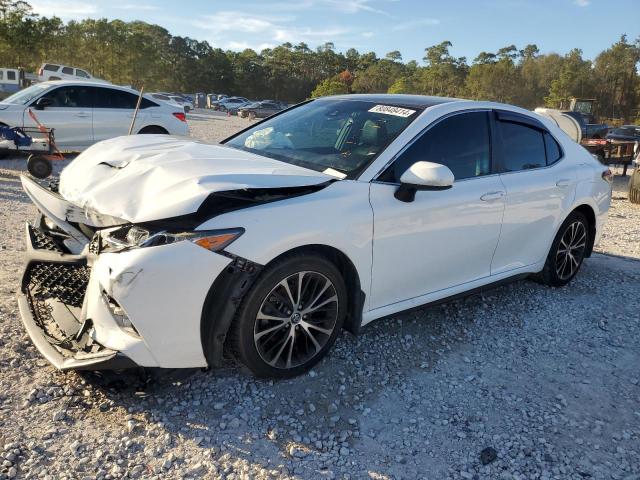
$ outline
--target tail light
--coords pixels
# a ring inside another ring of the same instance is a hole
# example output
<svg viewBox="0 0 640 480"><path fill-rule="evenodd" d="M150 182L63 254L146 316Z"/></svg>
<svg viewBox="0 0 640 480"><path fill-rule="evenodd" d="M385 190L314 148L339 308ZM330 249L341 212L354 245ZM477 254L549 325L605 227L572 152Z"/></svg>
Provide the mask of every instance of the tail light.
<svg viewBox="0 0 640 480"><path fill-rule="evenodd" d="M612 183L613 181L613 172L608 168L602 172L602 176L603 180L607 181L608 183Z"/></svg>
<svg viewBox="0 0 640 480"><path fill-rule="evenodd" d="M43 75L43 68L40 68L38 72L38 75L41 76Z"/></svg>
<svg viewBox="0 0 640 480"><path fill-rule="evenodd" d="M186 114L183 112L173 112L173 116L179 120L183 122L186 122Z"/></svg>

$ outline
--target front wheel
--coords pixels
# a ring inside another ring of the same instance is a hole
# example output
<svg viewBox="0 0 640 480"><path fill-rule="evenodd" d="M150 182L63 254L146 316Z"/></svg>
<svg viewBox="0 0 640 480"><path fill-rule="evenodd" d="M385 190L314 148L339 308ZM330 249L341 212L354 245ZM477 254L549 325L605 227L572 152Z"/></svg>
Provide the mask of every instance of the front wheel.
<svg viewBox="0 0 640 480"><path fill-rule="evenodd" d="M579 212L572 212L561 226L553 242L544 267L540 275L543 283L547 285L556 287L563 286L570 282L579 270L583 262L590 240L589 225L585 216Z"/></svg>
<svg viewBox="0 0 640 480"><path fill-rule="evenodd" d="M342 327L346 313L347 295L344 281L337 267L327 259L314 255L300 254L283 258L265 269L245 298L232 328L230 340L231 347L236 355L255 375L262 377L290 378L311 369L328 351L335 341Z"/></svg>

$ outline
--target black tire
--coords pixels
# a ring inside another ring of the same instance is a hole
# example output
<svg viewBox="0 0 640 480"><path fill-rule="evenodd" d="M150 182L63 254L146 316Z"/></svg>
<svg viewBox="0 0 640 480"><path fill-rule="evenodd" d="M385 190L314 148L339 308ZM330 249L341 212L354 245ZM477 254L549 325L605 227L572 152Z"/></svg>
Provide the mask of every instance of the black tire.
<svg viewBox="0 0 640 480"><path fill-rule="evenodd" d="M325 356L334 343L341 330L347 310L347 294L344 279L336 266L325 258L311 254L297 254L284 257L265 268L243 300L231 327L228 345L236 357L258 377L290 378L306 372ZM312 300L305 308L310 311L306 316L303 306L292 305L294 299L299 303ZM282 282L287 282L292 293L287 300ZM295 281L298 277L302 279L301 293L297 292ZM271 364L264 358L275 352L275 360ZM273 326L274 318L263 318L267 315L277 315L275 332ZM326 333L320 333L319 325ZM288 311L288 304L294 307Z"/></svg>
<svg viewBox="0 0 640 480"><path fill-rule="evenodd" d="M167 130L161 127L157 126L147 126L142 129L137 133L140 134L168 134Z"/></svg>
<svg viewBox="0 0 640 480"><path fill-rule="evenodd" d="M4 149L0 150L0 160L7 158L12 154L12 152L11 150L7 150Z"/></svg>
<svg viewBox="0 0 640 480"><path fill-rule="evenodd" d="M590 243L590 227L587 218L581 212L573 211L561 226L552 244L543 269L540 275L540 280L548 286L559 287L563 286L570 282L579 271ZM568 244L572 248L565 248Z"/></svg>
<svg viewBox="0 0 640 480"><path fill-rule="evenodd" d="M640 165L634 169L634 170L629 181L629 186L628 197L630 202L636 204L640 204Z"/></svg>
<svg viewBox="0 0 640 480"><path fill-rule="evenodd" d="M28 158L27 163L27 167L30 174L35 177L41 179L47 178L52 172L52 164L50 160L41 155L32 154Z"/></svg>

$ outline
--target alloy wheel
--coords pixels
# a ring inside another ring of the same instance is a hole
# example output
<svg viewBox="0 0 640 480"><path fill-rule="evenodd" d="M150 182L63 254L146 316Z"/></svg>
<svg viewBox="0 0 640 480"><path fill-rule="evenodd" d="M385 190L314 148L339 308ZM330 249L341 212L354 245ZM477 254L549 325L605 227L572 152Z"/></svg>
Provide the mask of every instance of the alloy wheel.
<svg viewBox="0 0 640 480"><path fill-rule="evenodd" d="M274 368L289 369L305 364L315 357L329 341L334 331L338 317L338 297L335 286L327 277L317 272L301 271L288 276L281 281L273 288L262 302L257 314L254 326L254 344L262 360Z"/></svg>
<svg viewBox="0 0 640 480"><path fill-rule="evenodd" d="M584 223L580 221L573 221L566 229L562 236L556 252L556 257L555 262L557 275L563 281L572 277L578 269L583 259L586 247L587 237L587 232Z"/></svg>

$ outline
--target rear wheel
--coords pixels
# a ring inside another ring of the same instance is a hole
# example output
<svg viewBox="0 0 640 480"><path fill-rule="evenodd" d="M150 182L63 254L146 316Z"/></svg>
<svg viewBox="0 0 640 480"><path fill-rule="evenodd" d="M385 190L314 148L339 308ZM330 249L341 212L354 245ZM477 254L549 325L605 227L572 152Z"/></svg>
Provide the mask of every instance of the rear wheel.
<svg viewBox="0 0 640 480"><path fill-rule="evenodd" d="M51 161L42 155L37 155L33 154L28 157L27 163L27 167L30 174L35 177L41 179L47 178L52 172L52 165Z"/></svg>
<svg viewBox="0 0 640 480"><path fill-rule="evenodd" d="M161 127L157 126L147 126L142 129L137 133L142 134L168 134L167 130Z"/></svg>
<svg viewBox="0 0 640 480"><path fill-rule="evenodd" d="M590 240L590 231L588 222L585 216L581 213L576 211L570 214L569 216L561 226L552 245L542 272L541 273L541 279L546 285L558 287L563 286L570 282L580 269L586 253Z"/></svg>
<svg viewBox="0 0 640 480"><path fill-rule="evenodd" d="M265 269L245 298L232 327L230 343L236 355L256 376L265 377L290 378L307 371L325 355L334 343L342 327L346 313L347 295L344 281L337 267L322 257L306 254L287 256Z"/></svg>

